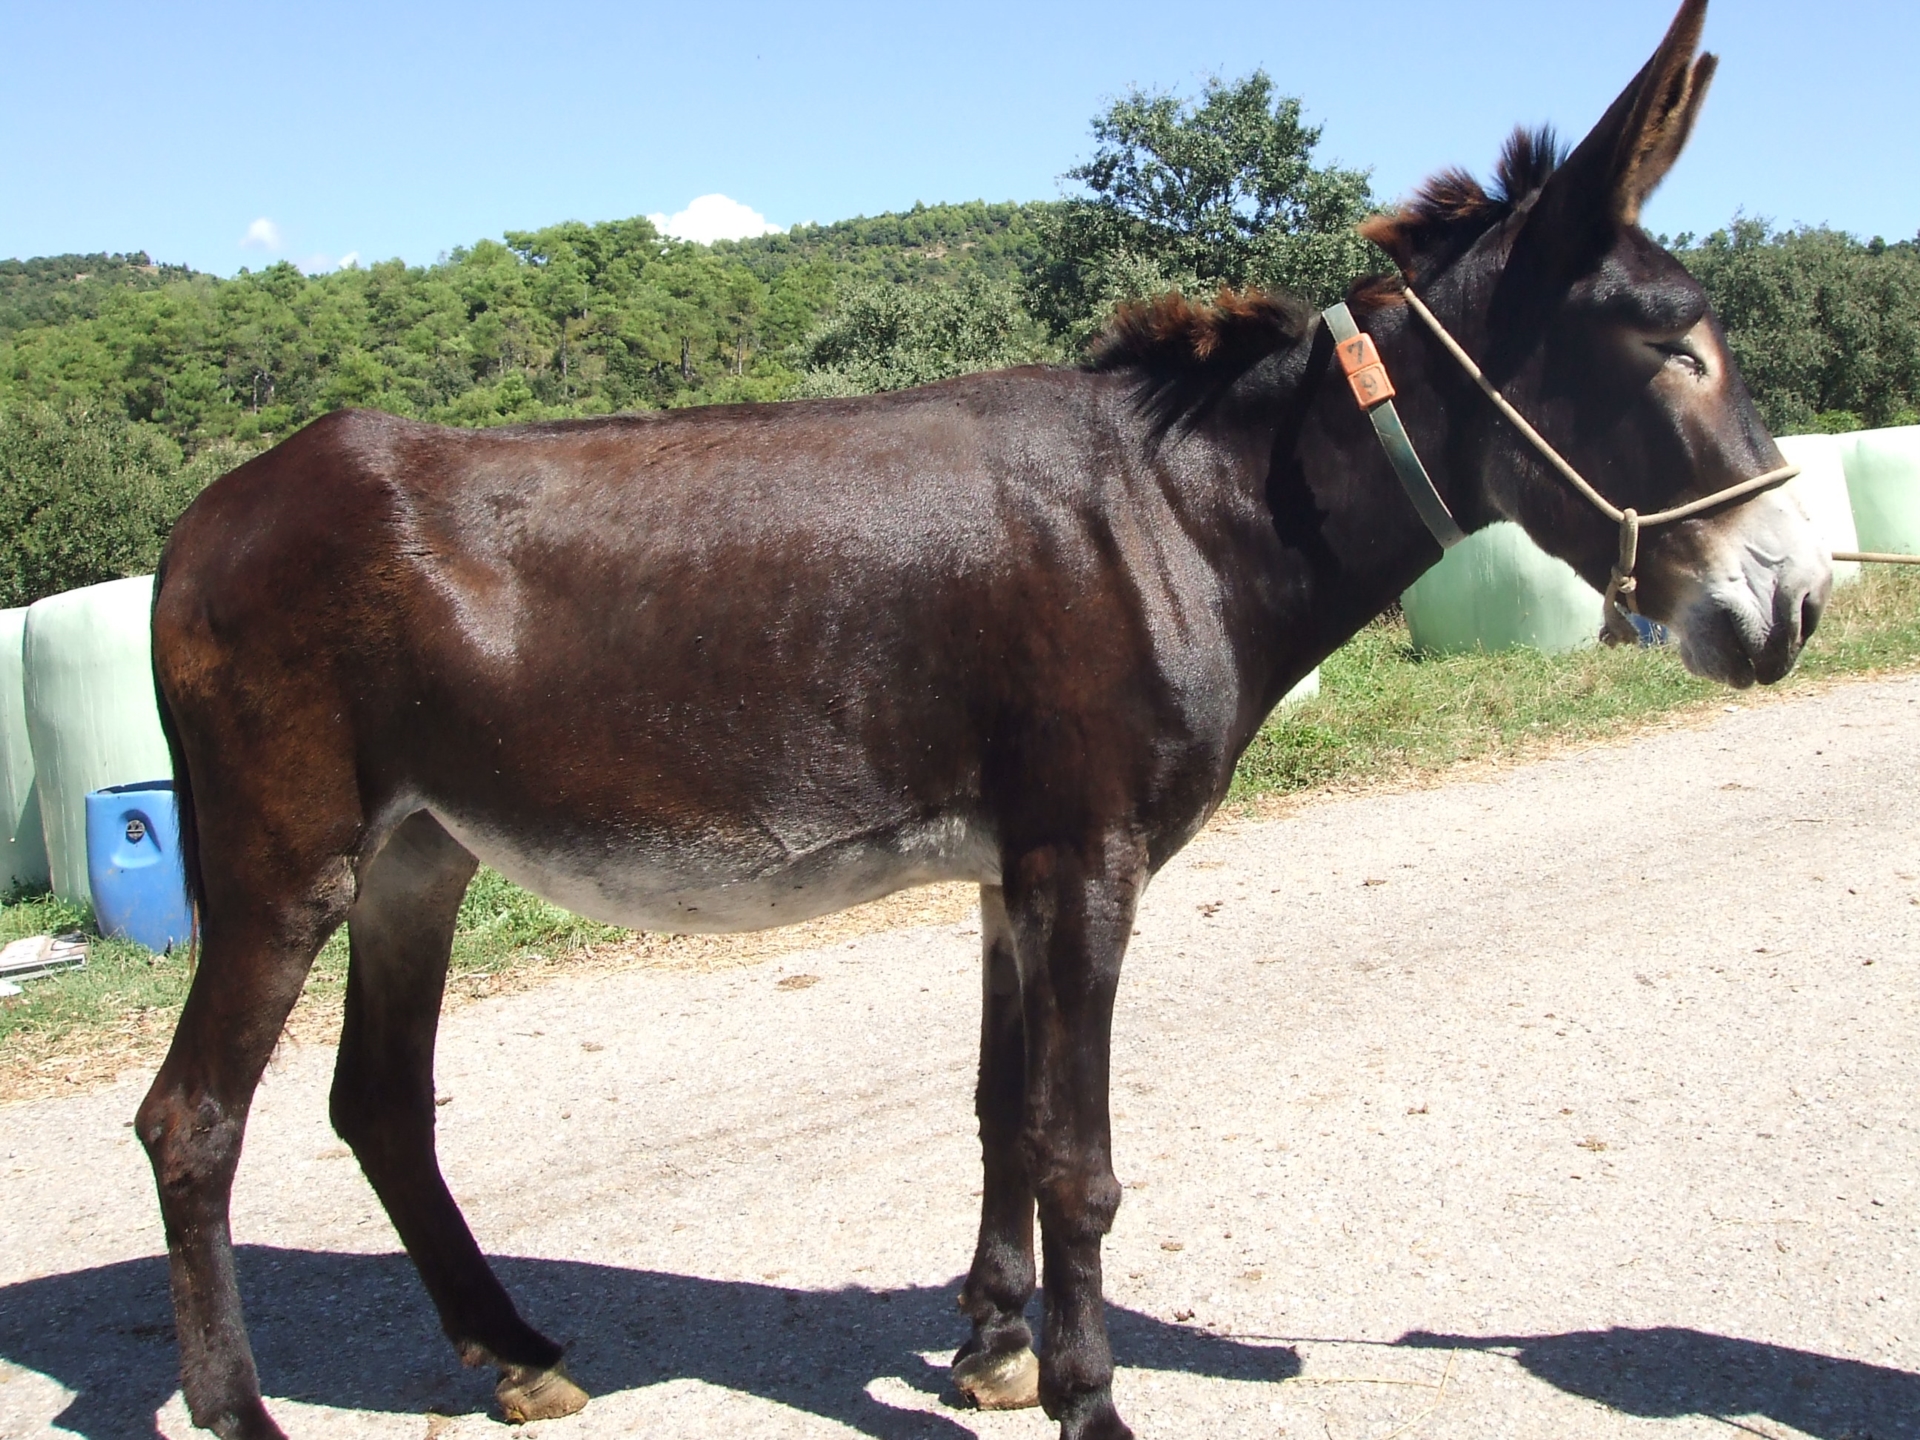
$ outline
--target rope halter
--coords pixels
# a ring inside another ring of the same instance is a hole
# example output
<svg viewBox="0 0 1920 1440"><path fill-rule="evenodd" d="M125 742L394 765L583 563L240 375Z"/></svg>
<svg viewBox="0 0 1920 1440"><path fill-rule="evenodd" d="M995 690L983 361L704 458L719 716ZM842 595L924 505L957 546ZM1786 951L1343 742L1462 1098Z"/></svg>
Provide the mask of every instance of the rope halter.
<svg viewBox="0 0 1920 1440"><path fill-rule="evenodd" d="M1416 293L1409 288L1402 291L1407 305L1473 380L1501 414L1584 499L1619 527L1618 557L1605 594L1603 619L1608 643L1635 643L1638 637L1630 617L1637 612L1635 575L1641 530L1689 519L1782 485L1800 473L1799 467L1789 464L1682 504L1645 515L1609 503L1512 405ZM1405 490L1437 540L1446 548L1465 538L1414 451L1392 403L1395 392L1370 338L1360 333L1348 307L1342 302L1322 313L1336 339L1336 351L1358 402L1369 415Z"/></svg>

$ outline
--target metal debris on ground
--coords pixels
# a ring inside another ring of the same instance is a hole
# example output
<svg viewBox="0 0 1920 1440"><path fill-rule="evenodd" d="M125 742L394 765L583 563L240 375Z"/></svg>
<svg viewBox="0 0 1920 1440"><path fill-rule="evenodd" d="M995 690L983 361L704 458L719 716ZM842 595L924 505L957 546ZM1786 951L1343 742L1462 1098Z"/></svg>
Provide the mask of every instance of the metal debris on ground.
<svg viewBox="0 0 1920 1440"><path fill-rule="evenodd" d="M41 978L65 970L85 967L88 950L88 938L76 931L59 935L41 935L18 939L0 948L0 986L5 986L0 995L18 995L18 982Z"/></svg>

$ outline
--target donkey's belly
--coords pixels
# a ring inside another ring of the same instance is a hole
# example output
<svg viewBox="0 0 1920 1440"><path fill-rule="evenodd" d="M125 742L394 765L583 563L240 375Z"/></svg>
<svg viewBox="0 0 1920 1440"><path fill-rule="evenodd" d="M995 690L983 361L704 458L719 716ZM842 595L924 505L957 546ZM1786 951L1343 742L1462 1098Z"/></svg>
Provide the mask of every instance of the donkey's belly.
<svg viewBox="0 0 1920 1440"><path fill-rule="evenodd" d="M817 844L799 853L712 842L670 846L614 840L548 849L485 824L450 815L435 806L434 816L467 850L512 881L579 915L628 928L677 933L736 932L796 923L913 886L947 880L998 884L998 849L984 828L958 817L921 821Z"/></svg>

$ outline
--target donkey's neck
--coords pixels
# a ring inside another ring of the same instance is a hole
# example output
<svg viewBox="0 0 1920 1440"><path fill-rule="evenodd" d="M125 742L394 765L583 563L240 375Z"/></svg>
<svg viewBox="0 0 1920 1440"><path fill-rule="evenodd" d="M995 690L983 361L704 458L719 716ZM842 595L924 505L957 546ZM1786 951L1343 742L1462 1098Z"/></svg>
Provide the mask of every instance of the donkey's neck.
<svg viewBox="0 0 1920 1440"><path fill-rule="evenodd" d="M1278 415L1261 499L1270 542L1261 563L1263 582L1251 588L1260 601L1243 618L1266 662L1254 686L1254 703L1262 716L1306 673L1392 604L1444 552L1420 519L1334 358L1332 337L1322 324L1296 346L1258 368L1223 420L1248 419L1257 410L1247 390L1257 387L1268 416ZM1445 403L1426 377L1417 346L1410 346L1393 316L1382 316L1376 329L1400 395L1406 423L1441 492L1467 525L1447 448Z"/></svg>

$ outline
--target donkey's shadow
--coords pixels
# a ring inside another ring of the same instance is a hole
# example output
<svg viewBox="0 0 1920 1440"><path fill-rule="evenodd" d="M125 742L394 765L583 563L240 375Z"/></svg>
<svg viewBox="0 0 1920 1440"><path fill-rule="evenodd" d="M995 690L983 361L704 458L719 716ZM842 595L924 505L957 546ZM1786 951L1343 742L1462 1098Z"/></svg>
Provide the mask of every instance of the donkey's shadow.
<svg viewBox="0 0 1920 1440"><path fill-rule="evenodd" d="M1778 1345L1671 1326L1505 1336L1464 1336L1411 1332L1396 1343L1409 1347L1508 1351L1524 1370L1561 1390L1629 1415L1658 1419L1705 1415L1744 1430L1741 1417L1762 1416L1817 1440L1920 1440L1920 1374Z"/></svg>
<svg viewBox="0 0 1920 1440"><path fill-rule="evenodd" d="M939 1413L888 1405L868 1392L876 1377L892 1377L928 1397L947 1393L945 1366L928 1364L921 1353L957 1344L966 1328L953 1306L958 1284L897 1290L802 1291L565 1261L502 1257L493 1264L531 1322L571 1345L568 1366L590 1394L609 1394L677 1379L696 1379L832 1419L876 1440L959 1440L972 1430ZM461 1371L406 1257L244 1246L237 1249L241 1286L265 1394L343 1408L394 1413L467 1413L489 1407L492 1375ZM154 1435L154 1415L178 1386L165 1260L151 1257L0 1287L0 1359L46 1374L76 1394L55 1424L93 1440ZM1128 1365L1213 1377L1276 1382L1300 1373L1294 1350L1225 1339L1109 1305L1115 1352Z"/></svg>

